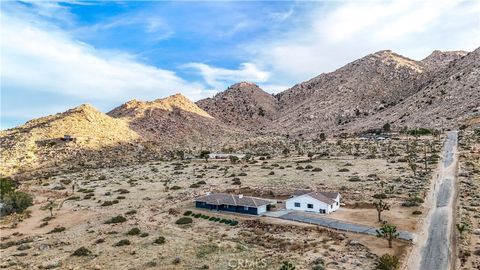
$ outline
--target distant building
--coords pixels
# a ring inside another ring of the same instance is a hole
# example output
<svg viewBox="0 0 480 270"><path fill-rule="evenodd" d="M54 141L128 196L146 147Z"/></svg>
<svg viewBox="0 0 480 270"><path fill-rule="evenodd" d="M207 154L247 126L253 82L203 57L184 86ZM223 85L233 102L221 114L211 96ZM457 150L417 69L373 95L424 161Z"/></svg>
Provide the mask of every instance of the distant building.
<svg viewBox="0 0 480 270"><path fill-rule="evenodd" d="M308 190L300 190L293 193L292 198L290 198L285 201L285 205L286 209L291 210L297 210L310 212L314 212L324 214L329 214L339 209L341 196L338 192L316 192Z"/></svg>
<svg viewBox="0 0 480 270"><path fill-rule="evenodd" d="M268 200L252 197L240 195L236 195L223 193L214 193L202 196L195 199L195 207L200 208L222 211L234 212L246 214L259 215L268 211L275 202Z"/></svg>
<svg viewBox="0 0 480 270"><path fill-rule="evenodd" d="M72 141L75 139L70 135L64 135L62 139L64 141Z"/></svg>
<svg viewBox="0 0 480 270"><path fill-rule="evenodd" d="M235 156L241 159L245 157L245 154L241 154L229 153L231 154L223 153L211 153L210 155L209 153L209 158L212 159L229 159L230 156Z"/></svg>

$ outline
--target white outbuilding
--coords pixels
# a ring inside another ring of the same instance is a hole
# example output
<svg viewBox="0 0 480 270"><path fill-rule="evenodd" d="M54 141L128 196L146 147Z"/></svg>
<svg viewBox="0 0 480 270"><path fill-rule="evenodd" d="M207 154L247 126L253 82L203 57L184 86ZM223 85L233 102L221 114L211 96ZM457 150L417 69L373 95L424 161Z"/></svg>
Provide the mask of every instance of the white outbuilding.
<svg viewBox="0 0 480 270"><path fill-rule="evenodd" d="M295 210L325 214L329 214L335 211L340 208L340 203L341 195L337 192L325 192L303 191L296 191L293 196L285 201L286 209L291 210Z"/></svg>

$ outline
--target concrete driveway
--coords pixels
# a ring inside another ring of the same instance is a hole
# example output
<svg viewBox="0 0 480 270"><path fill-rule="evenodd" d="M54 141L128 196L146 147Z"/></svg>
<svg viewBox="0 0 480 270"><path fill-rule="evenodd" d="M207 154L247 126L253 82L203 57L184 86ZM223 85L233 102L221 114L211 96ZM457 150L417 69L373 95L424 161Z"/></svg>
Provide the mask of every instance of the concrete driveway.
<svg viewBox="0 0 480 270"><path fill-rule="evenodd" d="M301 222L305 223L314 224L324 227L330 228L347 232L361 233L362 234L376 235L376 230L380 228L376 227L372 227L358 224L350 223L325 217L319 214L317 215L319 216L307 215L304 213L299 211L285 210L283 215L276 214L278 218L288 220ZM399 231L399 239L411 241L413 240L414 234L406 231Z"/></svg>

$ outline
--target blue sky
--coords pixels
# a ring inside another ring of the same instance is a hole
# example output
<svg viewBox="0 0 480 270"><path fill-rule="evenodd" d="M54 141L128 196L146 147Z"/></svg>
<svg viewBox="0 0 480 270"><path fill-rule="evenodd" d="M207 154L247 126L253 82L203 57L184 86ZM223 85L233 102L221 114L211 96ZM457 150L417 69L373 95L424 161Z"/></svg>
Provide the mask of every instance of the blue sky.
<svg viewBox="0 0 480 270"><path fill-rule="evenodd" d="M417 1L412 0L372 1L360 1L272 2L224 2L218 1L204 2L194 1L172 2L160 1L138 2L96 2L66 1L1 2L1 129L22 124L29 119L63 111L83 103L90 103L105 112L130 99L151 100L180 92L193 100L211 96L238 81L253 81L270 93L279 92L319 74L332 71L351 61L379 50L388 49L414 59L422 59L435 50L472 50L480 46L480 2L455 0Z"/></svg>

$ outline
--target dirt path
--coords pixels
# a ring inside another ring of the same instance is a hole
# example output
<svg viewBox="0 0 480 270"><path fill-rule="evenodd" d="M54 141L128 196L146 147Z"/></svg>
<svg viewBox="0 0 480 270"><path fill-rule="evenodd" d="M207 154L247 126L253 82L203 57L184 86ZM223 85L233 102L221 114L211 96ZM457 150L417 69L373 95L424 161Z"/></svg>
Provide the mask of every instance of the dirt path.
<svg viewBox="0 0 480 270"><path fill-rule="evenodd" d="M443 152L443 160L433 185L433 191L429 201L432 206L427 216L422 230L411 253L410 258L405 269L438 270L443 270L452 269L453 261L453 250L451 238L454 225L453 222L455 187L455 182L457 162L457 138L458 134L455 130L447 134Z"/></svg>

